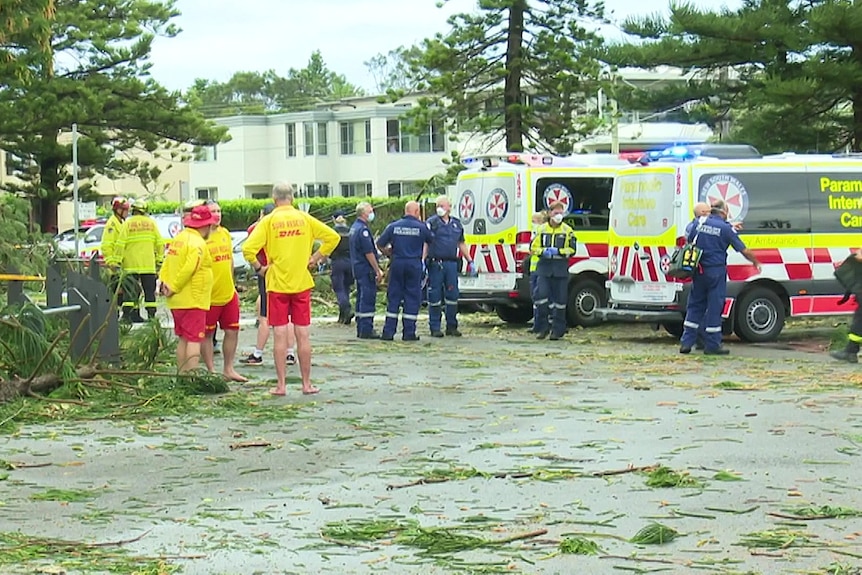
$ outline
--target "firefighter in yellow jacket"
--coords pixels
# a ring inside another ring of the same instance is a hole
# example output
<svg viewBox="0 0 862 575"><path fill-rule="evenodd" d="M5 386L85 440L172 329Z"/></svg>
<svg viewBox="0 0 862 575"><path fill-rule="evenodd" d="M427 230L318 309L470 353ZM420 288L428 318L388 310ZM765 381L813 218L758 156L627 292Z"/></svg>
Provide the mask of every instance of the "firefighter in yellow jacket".
<svg viewBox="0 0 862 575"><path fill-rule="evenodd" d="M117 294L117 305L120 306L123 300L122 291L119 287L119 281L120 277L117 268L111 264L114 260L115 247L124 221L129 211L129 201L125 198L119 196L112 199L112 215L108 218L103 231L100 248L101 255L108 267L110 277L109 284L112 293Z"/></svg>
<svg viewBox="0 0 862 575"><path fill-rule="evenodd" d="M138 307L142 290L144 297L144 306L150 319L154 318L157 310L156 295L156 272L164 256L164 241L154 220L147 214L148 204L143 200L132 200L130 207L131 215L123 223L112 256L108 261L109 265L120 267L124 294L122 306L123 312L123 320L137 323L143 321Z"/></svg>
<svg viewBox="0 0 862 575"><path fill-rule="evenodd" d="M206 241L216 221L208 206L197 206L183 219L184 229L173 238L159 274L160 292L167 297L167 304L173 316L175 333L179 339L177 350L177 364L179 372L187 372L198 368L201 350L201 342L205 339L207 313L210 305L213 282L212 261Z"/></svg>
<svg viewBox="0 0 862 575"><path fill-rule="evenodd" d="M566 311L569 259L575 253L576 239L573 228L562 222L566 208L560 201L549 205L549 221L537 227L536 235L531 244L531 256L539 259L536 267L537 285L535 304L537 308L535 319L535 329L538 339L544 339L550 334L550 340L559 340L566 333ZM549 313L554 319L549 327Z"/></svg>

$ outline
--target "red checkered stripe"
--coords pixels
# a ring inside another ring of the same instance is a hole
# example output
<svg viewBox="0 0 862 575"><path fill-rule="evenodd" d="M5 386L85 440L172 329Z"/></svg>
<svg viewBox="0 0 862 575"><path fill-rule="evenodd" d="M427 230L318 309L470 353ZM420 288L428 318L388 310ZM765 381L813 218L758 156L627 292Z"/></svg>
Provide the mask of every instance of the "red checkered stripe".
<svg viewBox="0 0 862 575"><path fill-rule="evenodd" d="M471 259L476 262L478 271L493 273L515 273L515 260L516 246L513 244L468 244L468 249ZM482 253L484 249L489 253Z"/></svg>
<svg viewBox="0 0 862 575"><path fill-rule="evenodd" d="M595 260L599 261L606 267L608 264L608 253L609 249L607 243L582 243L578 242L575 254L569 260L570 266L582 261L591 260Z"/></svg>
<svg viewBox="0 0 862 575"><path fill-rule="evenodd" d="M843 262L845 258L853 253L852 248L778 248L756 249L752 250L762 265L762 271L759 277L765 277L779 281L832 279L835 268ZM733 281L744 281L756 274L755 267L739 253L732 251L728 255L728 280Z"/></svg>
<svg viewBox="0 0 862 575"><path fill-rule="evenodd" d="M642 246L638 252L631 246L618 246L613 249L609 266L609 278L618 275L628 276L637 281L660 282L670 281L663 275L667 270L667 264L669 260L669 249L663 246ZM649 258L645 260L640 258L640 254L650 254Z"/></svg>

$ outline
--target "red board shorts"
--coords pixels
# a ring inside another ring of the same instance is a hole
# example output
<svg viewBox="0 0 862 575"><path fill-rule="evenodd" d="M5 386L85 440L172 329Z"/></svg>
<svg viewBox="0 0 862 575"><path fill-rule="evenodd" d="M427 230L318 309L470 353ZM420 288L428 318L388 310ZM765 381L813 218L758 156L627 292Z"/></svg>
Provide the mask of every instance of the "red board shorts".
<svg viewBox="0 0 862 575"><path fill-rule="evenodd" d="M239 330L240 310L238 295L235 293L232 299L226 304L217 306L215 305L211 306L206 317L206 334L213 334L216 330L219 325L223 331L230 330Z"/></svg>
<svg viewBox="0 0 862 575"><path fill-rule="evenodd" d="M189 342L198 343L204 340L206 333L206 324L207 310L194 308L190 309L172 309L171 312L175 323L174 332L178 337Z"/></svg>
<svg viewBox="0 0 862 575"><path fill-rule="evenodd" d="M280 327L291 323L299 327L308 327L311 322L311 289L302 292L289 294L274 292L268 292L268 324L272 327Z"/></svg>

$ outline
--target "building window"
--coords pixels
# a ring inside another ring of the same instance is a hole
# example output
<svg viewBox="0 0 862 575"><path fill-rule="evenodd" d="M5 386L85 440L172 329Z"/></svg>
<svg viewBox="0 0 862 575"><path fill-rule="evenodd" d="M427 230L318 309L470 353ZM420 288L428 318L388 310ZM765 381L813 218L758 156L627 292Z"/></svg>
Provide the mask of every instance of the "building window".
<svg viewBox="0 0 862 575"><path fill-rule="evenodd" d="M327 145L327 123L323 122L319 122L317 125L317 130L318 144L317 148L318 152L318 155L324 156L328 154Z"/></svg>
<svg viewBox="0 0 862 575"><path fill-rule="evenodd" d="M340 183L341 197L370 197L372 194L372 182L349 182L349 183Z"/></svg>
<svg viewBox="0 0 862 575"><path fill-rule="evenodd" d="M217 146L197 146L194 151L194 158L196 162L210 162L217 161L218 157Z"/></svg>
<svg viewBox="0 0 862 575"><path fill-rule="evenodd" d="M405 120L392 119L387 121L387 153L412 153L445 152L445 132L442 121L432 120L418 135L409 129L409 123Z"/></svg>
<svg viewBox="0 0 862 575"><path fill-rule="evenodd" d="M417 196L424 185L424 181L404 181L400 182L394 181L390 181L388 184L388 197L413 197Z"/></svg>
<svg viewBox="0 0 862 575"><path fill-rule="evenodd" d="M296 123L290 123L285 125L286 135L286 157L296 157Z"/></svg>
<svg viewBox="0 0 862 575"><path fill-rule="evenodd" d="M196 198L199 200L217 200L217 188L213 187L208 188L196 188Z"/></svg>
<svg viewBox="0 0 862 575"><path fill-rule="evenodd" d="M303 196L308 198L317 197L329 197L330 193L330 187L328 183L308 183L303 186L304 193Z"/></svg>
<svg viewBox="0 0 862 575"><path fill-rule="evenodd" d="M304 151L304 155L309 156L313 156L315 148L314 143L314 124L310 122L304 122L303 125Z"/></svg>
<svg viewBox="0 0 862 575"><path fill-rule="evenodd" d="M371 121L370 119L366 119L364 123L365 135L365 152L369 155L372 151Z"/></svg>
<svg viewBox="0 0 862 575"><path fill-rule="evenodd" d="M350 122L343 122L339 123L341 155L351 155L355 153L354 148L354 125Z"/></svg>

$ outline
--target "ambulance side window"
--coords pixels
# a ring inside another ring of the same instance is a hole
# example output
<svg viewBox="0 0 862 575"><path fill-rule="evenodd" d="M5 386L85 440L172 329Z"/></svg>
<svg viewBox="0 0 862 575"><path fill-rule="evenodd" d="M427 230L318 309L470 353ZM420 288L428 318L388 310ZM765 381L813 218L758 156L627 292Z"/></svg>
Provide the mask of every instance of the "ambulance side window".
<svg viewBox="0 0 862 575"><path fill-rule="evenodd" d="M729 211L728 220L734 222L743 221L742 234L785 233L799 233L811 231L807 180L798 173L756 173L732 172L707 174L699 179L698 194L699 201L712 202L717 199L724 199Z"/></svg>
<svg viewBox="0 0 862 575"><path fill-rule="evenodd" d="M855 172L833 173L817 171L809 167L808 183L812 220L812 233L859 233L862 229L862 173Z"/></svg>
<svg viewBox="0 0 862 575"><path fill-rule="evenodd" d="M577 227L580 229L607 230L607 225L609 213L608 205L610 201L613 184L613 178L607 177L558 177L551 176L539 178L536 183L536 211L545 210L552 202L561 201L567 206L569 214L586 216L577 220L583 224Z"/></svg>

